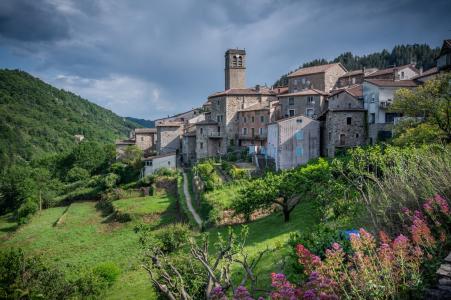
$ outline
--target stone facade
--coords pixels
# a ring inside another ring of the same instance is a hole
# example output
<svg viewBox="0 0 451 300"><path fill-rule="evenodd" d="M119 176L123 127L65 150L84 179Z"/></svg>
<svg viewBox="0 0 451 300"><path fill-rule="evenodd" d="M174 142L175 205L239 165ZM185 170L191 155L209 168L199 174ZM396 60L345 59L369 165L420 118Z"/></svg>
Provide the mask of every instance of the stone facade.
<svg viewBox="0 0 451 300"><path fill-rule="evenodd" d="M206 120L196 124L196 158L197 160L215 156L221 153L220 150L222 149L223 137L223 133L220 127L217 122L210 120Z"/></svg>
<svg viewBox="0 0 451 300"><path fill-rule="evenodd" d="M280 114L282 118L290 117L300 115L304 115L313 118L315 118L321 114L326 108L325 94L320 91L314 90L309 89L301 92L296 93L292 93L279 96Z"/></svg>
<svg viewBox="0 0 451 300"><path fill-rule="evenodd" d="M293 168L299 165L306 164L310 159L317 158L320 154L320 122L304 116L290 117L292 118L283 119L268 125L268 135L267 156L275 160L276 170L287 169Z"/></svg>
<svg viewBox="0 0 451 300"><path fill-rule="evenodd" d="M134 137L135 143L137 147L144 151L145 154L149 154L156 151L156 133L157 133L155 128L138 128L134 130Z"/></svg>
<svg viewBox="0 0 451 300"><path fill-rule="evenodd" d="M242 88L246 88L246 54L245 50L233 49L228 49L225 54L225 90L231 89Z"/></svg>
<svg viewBox="0 0 451 300"><path fill-rule="evenodd" d="M289 75L288 85L289 93L295 93L307 89L314 89L319 90L325 92L329 92L335 87L337 82L340 77L344 75L347 71L342 65L338 63L333 64L304 68L300 69L293 73Z"/></svg>
<svg viewBox="0 0 451 300"><path fill-rule="evenodd" d="M362 84L365 76L368 76L377 71L379 70L375 68L368 68L370 69L362 68L364 69L351 71L346 73L339 78L336 85L336 88L342 88L347 87L358 84Z"/></svg>
<svg viewBox="0 0 451 300"><path fill-rule="evenodd" d="M364 78L373 79L397 80L409 80L419 75L420 75L420 70L416 69L414 65L409 64L409 65L400 66L388 68L380 70L377 71L366 76Z"/></svg>
<svg viewBox="0 0 451 300"><path fill-rule="evenodd" d="M179 122L168 122L164 123L160 123L157 127L157 152L160 154L175 152L179 152L181 148L181 137L183 133L183 123Z"/></svg>

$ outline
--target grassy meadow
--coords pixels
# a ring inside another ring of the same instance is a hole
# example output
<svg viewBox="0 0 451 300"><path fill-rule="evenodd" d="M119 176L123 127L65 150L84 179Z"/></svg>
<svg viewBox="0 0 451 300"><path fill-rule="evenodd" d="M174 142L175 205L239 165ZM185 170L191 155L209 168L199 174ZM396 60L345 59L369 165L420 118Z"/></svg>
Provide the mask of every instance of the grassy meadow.
<svg viewBox="0 0 451 300"><path fill-rule="evenodd" d="M137 222L142 220L147 223L151 223L157 226L175 220L176 213L174 208L175 198L162 195L118 200L113 203L117 210L133 215L132 222L122 223L107 221L103 213L95 208L95 202L76 202L67 207L59 207L43 210L32 217L31 221L14 232L15 224L8 221L8 215L0 218L0 248L21 247L28 253L41 255L52 264L64 272L70 277L75 277L80 270L87 267L91 267L104 262L114 262L119 266L122 272L119 278L104 297L110 299L136 299L143 298L152 299L156 297L146 273L140 266L140 248L138 240L138 235L134 233L133 229ZM56 226L56 220L60 220Z"/></svg>

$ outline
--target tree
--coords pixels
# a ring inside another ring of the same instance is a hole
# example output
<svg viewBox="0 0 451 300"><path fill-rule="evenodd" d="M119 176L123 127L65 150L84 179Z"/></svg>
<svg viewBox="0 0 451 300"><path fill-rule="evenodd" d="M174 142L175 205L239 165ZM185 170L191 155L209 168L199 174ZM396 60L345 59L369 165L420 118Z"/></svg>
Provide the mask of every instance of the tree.
<svg viewBox="0 0 451 300"><path fill-rule="evenodd" d="M414 90L401 89L396 92L393 103L390 107L390 111L395 112L400 112L408 116L415 117L423 117L425 122L438 128L443 134L447 143L451 142L451 74L440 75L437 79L428 81L423 85Z"/></svg>

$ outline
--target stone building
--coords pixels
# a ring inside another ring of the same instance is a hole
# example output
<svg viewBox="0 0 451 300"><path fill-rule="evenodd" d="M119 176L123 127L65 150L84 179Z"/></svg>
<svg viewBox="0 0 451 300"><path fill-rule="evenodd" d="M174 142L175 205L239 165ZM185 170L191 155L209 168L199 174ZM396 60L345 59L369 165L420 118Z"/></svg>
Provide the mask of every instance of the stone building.
<svg viewBox="0 0 451 300"><path fill-rule="evenodd" d="M267 156L275 161L276 170L288 169L293 168L299 165L306 164L310 159L317 158L320 154L320 122L304 116L296 116L276 121L276 122L268 124Z"/></svg>
<svg viewBox="0 0 451 300"><path fill-rule="evenodd" d="M321 132L321 153L323 156L334 157L337 152L347 148L365 145L366 141L366 112L364 108L363 102L362 85L356 85L352 87L334 90L328 98L328 108L318 119L322 121Z"/></svg>
<svg viewBox="0 0 451 300"><path fill-rule="evenodd" d="M128 139L116 141L116 148L117 158L120 158L124 152L125 149L129 146L135 145L144 152L145 157L152 155L156 152L156 148L157 136L156 138L157 130L154 128L136 128L131 131Z"/></svg>
<svg viewBox="0 0 451 300"><path fill-rule="evenodd" d="M310 89L314 89L322 91L328 93L335 87L337 82L340 77L344 75L348 71L339 63L332 63L334 64L329 64L310 67L300 69L288 75L288 85L289 93L296 93L300 91Z"/></svg>
<svg viewBox="0 0 451 300"><path fill-rule="evenodd" d="M190 120L197 119L195 118L202 115L202 109L198 108L195 108L188 111L164 118L159 119L155 120L155 126L157 126L161 123L172 122L177 122L188 123Z"/></svg>
<svg viewBox="0 0 451 300"><path fill-rule="evenodd" d="M149 155L155 152L156 150L156 139L157 141L156 135L157 131L156 128L137 128L133 131L133 135L132 137L135 141L135 145L140 149L144 151L145 156Z"/></svg>
<svg viewBox="0 0 451 300"><path fill-rule="evenodd" d="M240 140L239 136L240 124L240 118L238 114L243 112L252 107L270 107L270 102L277 101L276 92L266 87L262 87L258 85L252 88L245 88L246 79L246 54L244 50L234 49L228 49L225 54L225 90L213 94L208 97L208 101L203 105L205 120L196 123L196 148L197 160L205 157L225 154L228 147L240 146L240 142L247 145L250 139ZM259 127L256 132L262 132L262 137L265 130ZM260 117L260 112L257 113L249 111L249 115L256 114ZM262 143L262 141L253 139L255 142ZM252 127L249 127L250 132Z"/></svg>
<svg viewBox="0 0 451 300"><path fill-rule="evenodd" d="M158 154L170 153L174 152L179 153L181 148L181 137L183 133L184 123L179 121L166 121L164 122L159 122L157 125L157 150Z"/></svg>
<svg viewBox="0 0 451 300"><path fill-rule="evenodd" d="M364 80L364 78L379 70L376 68L363 68L363 69L351 71L346 73L340 77L339 78L338 80L335 88L342 88L347 87L358 84L362 84Z"/></svg>
<svg viewBox="0 0 451 300"><path fill-rule="evenodd" d="M185 127L184 132L182 138L182 163L185 165L192 165L196 160L196 124L192 124Z"/></svg>
<svg viewBox="0 0 451 300"><path fill-rule="evenodd" d="M283 94L278 97L279 101L280 115L283 118L295 116L300 115L304 115L314 119L322 113L326 108L326 99L327 93L320 90L312 89L306 89L301 91L291 93Z"/></svg>
<svg viewBox="0 0 451 300"><path fill-rule="evenodd" d="M407 64L409 65L397 66L380 70L377 71L365 76L365 79L379 79L396 81L401 80L410 80L416 76L420 75L420 71L412 64Z"/></svg>
<svg viewBox="0 0 451 300"><path fill-rule="evenodd" d="M395 91L401 88L414 89L418 84L413 80L397 80L375 79L365 79L363 86L364 107L367 111L368 115L367 119L368 125L368 140L369 144L374 144L378 141L384 140L392 137L393 122L395 122L395 118L400 117L400 114L396 113L387 112L387 109L392 102L394 97Z"/></svg>
<svg viewBox="0 0 451 300"><path fill-rule="evenodd" d="M237 115L238 123L238 146L265 146L267 137L267 125L270 121L270 110L269 103L259 103L253 105L249 107L238 111Z"/></svg>

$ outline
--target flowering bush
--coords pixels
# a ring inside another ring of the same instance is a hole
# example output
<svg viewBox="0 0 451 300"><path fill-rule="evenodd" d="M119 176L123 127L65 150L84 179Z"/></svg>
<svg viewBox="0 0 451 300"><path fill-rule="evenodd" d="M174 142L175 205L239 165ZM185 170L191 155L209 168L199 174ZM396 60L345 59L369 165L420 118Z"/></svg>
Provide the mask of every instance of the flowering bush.
<svg viewBox="0 0 451 300"><path fill-rule="evenodd" d="M426 280L425 276L429 276L425 269L426 266L434 265L434 259L439 260L445 253L443 249L448 248L451 218L449 206L446 200L440 195L435 195L424 203L423 208L425 213L403 209L403 213L411 223L406 227L406 235L400 234L393 240L383 230L379 234L379 240L364 229L360 229L358 234L352 232L350 236L351 248L351 254L347 254L339 243L334 243L326 250L324 260L312 253L302 244L297 245L296 250L299 262L303 267L303 271L308 276L308 281L301 285L297 286L289 282L283 274L272 274L272 286L271 299L318 299L361 298L365 299L411 297L417 291L423 288Z"/></svg>

